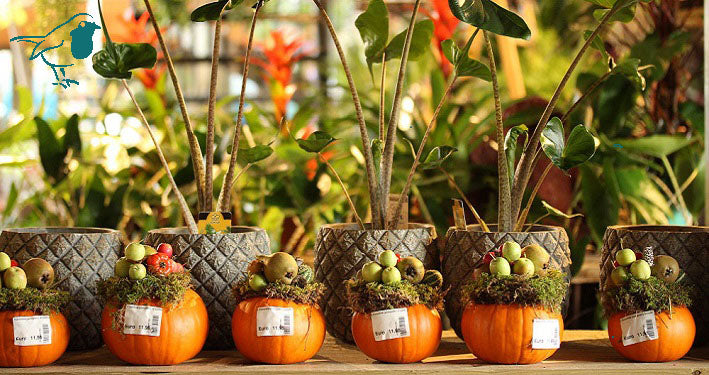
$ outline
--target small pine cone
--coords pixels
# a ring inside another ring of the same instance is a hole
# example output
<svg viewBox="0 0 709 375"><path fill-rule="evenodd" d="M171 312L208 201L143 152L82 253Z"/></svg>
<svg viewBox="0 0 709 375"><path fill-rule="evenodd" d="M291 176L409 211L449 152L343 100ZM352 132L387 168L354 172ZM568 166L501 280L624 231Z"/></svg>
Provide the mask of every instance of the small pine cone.
<svg viewBox="0 0 709 375"><path fill-rule="evenodd" d="M654 255L653 248L650 246L644 248L643 253L643 259L651 266L655 265L654 264Z"/></svg>

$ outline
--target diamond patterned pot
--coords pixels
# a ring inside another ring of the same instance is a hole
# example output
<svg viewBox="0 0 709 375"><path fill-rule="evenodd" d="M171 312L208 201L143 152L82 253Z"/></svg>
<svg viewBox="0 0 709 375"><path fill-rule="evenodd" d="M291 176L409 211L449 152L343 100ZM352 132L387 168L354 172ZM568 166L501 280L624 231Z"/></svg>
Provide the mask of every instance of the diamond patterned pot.
<svg viewBox="0 0 709 375"><path fill-rule="evenodd" d="M600 288L603 289L612 270L615 252L623 248L630 248L637 251L643 251L645 247L652 247L655 255L665 254L675 258L686 275L684 281L692 285L697 293L693 299L693 304L690 309L694 317L697 327L695 345L703 344L709 342L709 227L665 226L641 225L631 226L612 226L607 228L604 236L600 275Z"/></svg>
<svg viewBox="0 0 709 375"><path fill-rule="evenodd" d="M0 236L0 250L22 263L33 257L39 257L48 261L55 269L57 285L59 289L68 291L72 295L72 300L66 309L65 314L71 327L70 350L82 350L98 348L103 344L100 331L102 307L96 294L96 281L113 275L113 268L122 249L121 235L117 230L96 228L72 228L48 227L39 228L5 229Z"/></svg>
<svg viewBox="0 0 709 375"><path fill-rule="evenodd" d="M258 255L266 255L271 253L269 237L263 229L254 227L232 227L232 234L189 234L186 228L165 228L150 231L145 240L146 245L156 246L160 243L168 243L172 245L175 258L191 270L196 292L200 295L207 307L210 323L208 336L204 349L234 349L231 327L231 317L235 307L232 291L232 286L241 278L247 276L247 265Z"/></svg>
<svg viewBox="0 0 709 375"><path fill-rule="evenodd" d="M497 248L507 241L515 241L523 247L530 244L538 244L542 246L549 252L551 257L550 266L560 270L567 274L567 282L569 278L571 261L568 236L563 228L554 226L535 225L530 232L493 232L498 225L488 225L492 232L483 232L479 225L469 225L466 230L461 230L454 227L449 228L442 248L441 261L441 269L444 280L444 288L451 287L445 302L446 312L457 335L462 338L460 323L465 306L461 303L460 289L471 280L474 267L483 255ZM569 292L563 307L562 311L566 310Z"/></svg>
<svg viewBox="0 0 709 375"><path fill-rule="evenodd" d="M403 256L414 256L423 260L427 268L437 264L437 254L431 245L436 236L435 228L431 225L409 223L407 229L385 230L362 230L355 224L332 224L322 226L318 231L315 244L315 278L326 285L327 289L321 303L326 320L326 327L329 333L335 337L350 343L354 343L351 331L352 311L347 308L345 281L354 277L364 264L377 259L379 253L385 250L392 250Z"/></svg>

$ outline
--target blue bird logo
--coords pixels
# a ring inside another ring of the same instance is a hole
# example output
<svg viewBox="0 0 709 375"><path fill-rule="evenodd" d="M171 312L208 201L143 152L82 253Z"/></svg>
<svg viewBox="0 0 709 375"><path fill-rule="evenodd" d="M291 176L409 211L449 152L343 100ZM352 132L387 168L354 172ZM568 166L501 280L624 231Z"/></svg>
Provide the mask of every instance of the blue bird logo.
<svg viewBox="0 0 709 375"><path fill-rule="evenodd" d="M30 61L34 60L39 57L47 65L52 69L57 81L52 84L57 85L65 89L74 84L79 85L78 81L66 77L65 68L75 65L73 63L69 64L62 64L50 62L45 54L47 52L64 47L65 42L63 39L58 45L48 46L43 44L48 37L53 33L68 24L76 18L80 16L84 16L93 17L87 13L78 13L46 34L41 36L21 36L13 37L10 41L24 42L33 44L35 45L29 58ZM75 59L79 60L87 58L93 52L93 44L92 37L95 31L102 28L95 23L88 21L80 21L78 25L69 34L71 37L70 48L71 54Z"/></svg>

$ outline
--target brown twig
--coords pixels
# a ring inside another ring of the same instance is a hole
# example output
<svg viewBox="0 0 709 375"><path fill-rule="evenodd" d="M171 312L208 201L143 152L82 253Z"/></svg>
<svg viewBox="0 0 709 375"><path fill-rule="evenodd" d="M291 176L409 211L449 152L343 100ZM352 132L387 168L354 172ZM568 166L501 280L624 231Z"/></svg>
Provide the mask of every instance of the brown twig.
<svg viewBox="0 0 709 375"><path fill-rule="evenodd" d="M521 231L523 227L532 205L535 198L543 182L554 165L553 163L549 162L549 163L535 185L533 190L530 196L524 209L521 213L515 227L515 231Z"/></svg>
<svg viewBox="0 0 709 375"><path fill-rule="evenodd" d="M213 174L214 152L215 109L216 99L216 93L218 76L220 48L221 42L222 10L216 21L215 26L212 57L211 68L210 85L208 101L208 114L207 123L206 146L206 163L205 186L205 211L212 211L213 203Z"/></svg>
<svg viewBox="0 0 709 375"><path fill-rule="evenodd" d="M437 168L447 177L449 181L454 187L460 196L466 204L476 220L481 227L485 232L491 232L485 221L481 218L476 210L472 204L467 198L466 196L457 184L453 176L449 174L446 170L441 167Z"/></svg>
<svg viewBox="0 0 709 375"><path fill-rule="evenodd" d="M327 166L332 173L335 177L342 189L348 202L358 224L362 230L365 230L365 226L357 212L356 208L350 196L346 187L337 172L327 159L323 157L319 152L318 155L321 159Z"/></svg>
<svg viewBox="0 0 709 375"><path fill-rule="evenodd" d="M148 132L153 142L163 167L176 196L186 224L191 234L195 234L199 231L191 212L188 207L185 199L178 188L171 172L169 166L160 146L155 137L150 126L147 121L132 91L128 85L124 78L121 82L128 93L133 103L137 110L142 123Z"/></svg>
<svg viewBox="0 0 709 375"><path fill-rule="evenodd" d="M382 55L382 67L380 87L379 116L379 132L378 136L380 141L384 143L385 129L385 114L384 116L385 106L386 92L385 88L386 72L387 72L386 65L386 51Z"/></svg>

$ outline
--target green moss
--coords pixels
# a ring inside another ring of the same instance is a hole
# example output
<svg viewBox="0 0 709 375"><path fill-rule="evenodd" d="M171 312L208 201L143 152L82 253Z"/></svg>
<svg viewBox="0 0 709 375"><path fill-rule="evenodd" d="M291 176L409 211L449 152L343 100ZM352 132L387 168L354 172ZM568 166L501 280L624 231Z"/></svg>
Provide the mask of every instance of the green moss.
<svg viewBox="0 0 709 375"><path fill-rule="evenodd" d="M325 289L324 285L316 282L303 284L305 286L294 285L290 285L279 282L269 283L264 290L257 292L250 289L248 285L248 279L243 279L233 289L234 296L237 304L246 299L260 297L281 299L295 302L301 304L315 305L319 303Z"/></svg>
<svg viewBox="0 0 709 375"><path fill-rule="evenodd" d="M58 312L69 302L71 298L68 292L56 290L41 290L30 287L21 290L5 288L0 288L0 311L17 310L28 310L43 314L48 314L51 312Z"/></svg>
<svg viewBox="0 0 709 375"><path fill-rule="evenodd" d="M376 311L397 308L402 308L420 304L426 305L428 308L442 310L444 297L446 293L439 288L432 287L431 285L421 283L413 284L406 280L393 285L388 285L373 282L369 283L362 280L351 280L347 282L347 295L350 308L356 312L365 313L370 313Z"/></svg>
<svg viewBox="0 0 709 375"><path fill-rule="evenodd" d="M463 303L473 302L477 304L517 304L523 306L538 306L554 312L560 311L561 305L568 289L568 284L563 273L552 269L544 276L535 275L531 277L523 277L519 275L499 276L484 273L463 288Z"/></svg>
<svg viewBox="0 0 709 375"><path fill-rule="evenodd" d="M639 280L631 276L622 287L612 287L607 289L602 295L602 302L607 316L620 312L632 313L644 311L653 310L657 312L668 311L671 306L690 306L692 302L691 299L692 288L686 284L673 282L668 282L652 276L646 281Z"/></svg>
<svg viewBox="0 0 709 375"><path fill-rule="evenodd" d="M149 274L144 278L140 280L134 281L127 278L111 277L97 282L98 293L104 302L114 302L120 305L135 303L141 299L151 299L160 301L163 304L172 304L181 302L186 291L191 288L191 278L188 271L179 273L172 273L166 276L157 276Z"/></svg>

